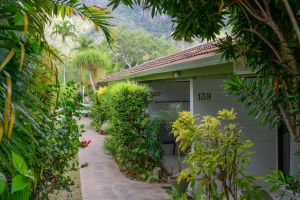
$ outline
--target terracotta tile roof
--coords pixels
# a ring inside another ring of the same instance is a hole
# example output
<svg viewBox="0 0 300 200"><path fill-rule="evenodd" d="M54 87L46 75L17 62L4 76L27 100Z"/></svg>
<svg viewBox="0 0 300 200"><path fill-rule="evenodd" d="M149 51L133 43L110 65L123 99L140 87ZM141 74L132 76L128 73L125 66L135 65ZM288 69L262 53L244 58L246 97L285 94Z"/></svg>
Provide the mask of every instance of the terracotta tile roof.
<svg viewBox="0 0 300 200"><path fill-rule="evenodd" d="M217 49L216 45L219 41L214 41L208 43L202 44L179 52L163 57L153 60L131 68L122 70L109 76L104 78L105 79L100 80L100 84L102 82L108 82L121 79L128 75L138 73L149 70L154 68L158 68L163 66L172 65L177 63L181 63L185 62L199 59L215 55L217 54Z"/></svg>

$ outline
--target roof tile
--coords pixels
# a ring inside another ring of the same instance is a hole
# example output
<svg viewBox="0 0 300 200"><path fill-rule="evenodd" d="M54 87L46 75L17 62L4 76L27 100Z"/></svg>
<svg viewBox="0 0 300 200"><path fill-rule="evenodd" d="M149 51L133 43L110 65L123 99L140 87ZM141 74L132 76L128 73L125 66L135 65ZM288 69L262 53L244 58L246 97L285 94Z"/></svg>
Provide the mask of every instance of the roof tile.
<svg viewBox="0 0 300 200"><path fill-rule="evenodd" d="M150 61L146 62L142 64L128 69L124 69L107 77L103 78L100 82L108 82L116 80L119 80L125 77L126 75L133 74L148 70L154 68L162 67L163 66L193 60L214 55L217 53L217 49L216 45L219 41L213 41L190 48L173 54L163 57Z"/></svg>

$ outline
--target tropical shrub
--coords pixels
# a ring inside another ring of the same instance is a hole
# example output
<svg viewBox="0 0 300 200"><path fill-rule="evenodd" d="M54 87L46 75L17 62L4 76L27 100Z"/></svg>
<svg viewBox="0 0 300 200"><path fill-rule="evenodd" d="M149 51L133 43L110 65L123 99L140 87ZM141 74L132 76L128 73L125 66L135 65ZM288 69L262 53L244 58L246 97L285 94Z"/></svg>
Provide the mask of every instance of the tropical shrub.
<svg viewBox="0 0 300 200"><path fill-rule="evenodd" d="M192 148L187 154L184 161L190 165L179 174L178 181L186 179L193 183L198 182L200 192L200 199L239 199L237 198L252 199L257 198L261 194L256 190L260 187L252 187L250 183L255 179L252 177L243 173L250 160L251 152L247 149L252 146L252 142L248 140L240 141L242 132L234 121L236 117L236 113L232 110L223 109L219 111L217 117L209 116L204 116L202 120L188 112L181 112L178 119L172 125L174 134L181 150L185 151ZM238 190L252 191L248 193L246 191L238 198Z"/></svg>
<svg viewBox="0 0 300 200"><path fill-rule="evenodd" d="M158 121L166 126L166 127L171 129L172 127L172 123L177 120L179 112L180 112L183 110L183 106L182 103L172 103L168 105L168 109L167 110L163 110L159 112L153 114L152 117L153 119Z"/></svg>
<svg viewBox="0 0 300 200"><path fill-rule="evenodd" d="M271 185L270 191L278 194L281 200L285 199L294 200L299 199L300 197L300 177L299 172L297 176L285 175L282 171L278 170L274 170L265 176L265 180Z"/></svg>
<svg viewBox="0 0 300 200"><path fill-rule="evenodd" d="M61 94L57 102L51 100L50 104L55 102L54 108L58 108L47 117L51 120L48 124L50 129L46 130L48 133L45 138L37 139L43 147L36 151L35 156L43 161L43 163L39 163L38 170L43 172L39 178L38 187L43 191L39 191L41 198L47 198L49 194L59 190L64 190L71 191L71 186L74 184L70 177L66 176L67 171L71 171L78 170L77 154L80 147L85 147L85 144L79 140L81 135L83 126L79 126L75 118L80 118L80 111L82 107L81 103L82 101L82 96L77 93L78 89L73 82L68 82L66 85L65 91Z"/></svg>
<svg viewBox="0 0 300 200"><path fill-rule="evenodd" d="M155 122L151 121L145 113L145 109L148 105L149 91L147 87L131 83L118 83L109 87L107 96L109 103L109 117L110 125L109 130L110 136L105 141L105 148L111 153L122 170L133 177L138 179L149 180L158 176L153 174L158 171L161 166L162 156L162 147L157 137L158 126Z"/></svg>
<svg viewBox="0 0 300 200"><path fill-rule="evenodd" d="M44 95L36 94L41 106L39 110L30 110L35 113L39 113L41 122L34 124L28 122L26 118L19 116L17 122L23 126L15 126L12 136L3 135L0 147L1 162L0 167L0 199L13 199L11 200L33 199L37 198L42 199L47 199L49 194L61 189L69 190L73 183L71 179L65 175L68 170L76 170L78 165L74 159L77 155L78 148L82 146L82 142L79 141L81 130L76 121L73 117L79 117L79 112L81 96L75 95L76 88L72 84L68 84L64 93L57 99L56 93L59 87L51 85L46 87ZM25 131L31 129L34 138ZM35 125L39 128L37 132Z"/></svg>
<svg viewBox="0 0 300 200"><path fill-rule="evenodd" d="M76 116L79 103L75 104L75 99L57 98L59 85L55 80L56 69L53 64L59 60L58 55L49 46L45 38L44 29L54 16L64 16L78 15L94 24L96 29L100 28L104 33L107 39L111 44L112 40L109 29L110 23L102 17L108 17L109 13L108 9L89 5L76 0L69 1L59 0L55 1L49 0L13 0L0 0L0 24L1 28L0 35L0 80L1 84L0 93L0 199L8 200L48 199L48 194L59 188L68 188L70 181L62 175L70 168L68 161L73 159L80 145L78 127L72 116ZM55 111L58 105L61 112Z"/></svg>

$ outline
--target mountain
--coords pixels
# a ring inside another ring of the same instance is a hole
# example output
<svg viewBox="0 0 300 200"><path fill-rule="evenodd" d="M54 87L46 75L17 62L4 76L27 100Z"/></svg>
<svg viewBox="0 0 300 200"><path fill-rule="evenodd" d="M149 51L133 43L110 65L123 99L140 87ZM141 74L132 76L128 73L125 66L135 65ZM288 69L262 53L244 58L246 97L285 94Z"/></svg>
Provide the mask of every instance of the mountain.
<svg viewBox="0 0 300 200"><path fill-rule="evenodd" d="M119 26L126 27L126 31L136 30L139 29L143 29L151 34L164 40L168 42L173 43L181 49L185 49L189 47L194 46L200 42L196 41L193 43L188 43L181 41L174 41L171 36L172 30L172 22L171 18L166 15L157 15L152 18L150 10L144 10L138 6L134 6L133 8L127 7L121 4L117 9L113 10L111 16L114 17L110 20L116 27ZM76 27L76 32L78 36L83 35L92 38L95 42L99 44L104 38L101 31L97 32L94 29L93 25L83 21L79 16L74 16L65 19L71 21ZM46 37L49 42L50 40L52 44L66 54L72 54L72 50L76 44L71 38L67 38L66 42L62 44L60 36L50 36L53 29L53 25L62 21L62 19L58 18L51 19L51 23L47 29L46 33ZM98 6L104 7L110 2L107 0L83 0L85 3Z"/></svg>
<svg viewBox="0 0 300 200"><path fill-rule="evenodd" d="M148 10L144 10L138 6L134 6L133 8L127 7L123 5L119 5L118 9L113 10L112 15L113 17L112 22L116 25L124 24L128 26L129 26L130 29L142 28L144 29L150 33L159 37L164 37L169 38L171 34L172 30L172 23L171 18L165 15L158 15L153 18L152 19L151 12ZM104 7L105 6L110 2L106 0L98 1L100 0L98 0L85 0L85 3Z"/></svg>

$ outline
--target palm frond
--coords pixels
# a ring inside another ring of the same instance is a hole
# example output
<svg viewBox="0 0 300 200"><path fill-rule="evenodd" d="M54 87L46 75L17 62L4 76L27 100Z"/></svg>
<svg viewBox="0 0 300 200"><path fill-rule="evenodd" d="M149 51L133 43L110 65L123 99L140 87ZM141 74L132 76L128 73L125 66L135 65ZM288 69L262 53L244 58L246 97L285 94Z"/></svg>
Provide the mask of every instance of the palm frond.
<svg viewBox="0 0 300 200"><path fill-rule="evenodd" d="M172 103L168 105L168 109L166 110L161 111L153 114L152 118L156 121L157 121L166 125L167 126L171 127L171 125L178 117L179 112L183 111L183 105L180 103Z"/></svg>

